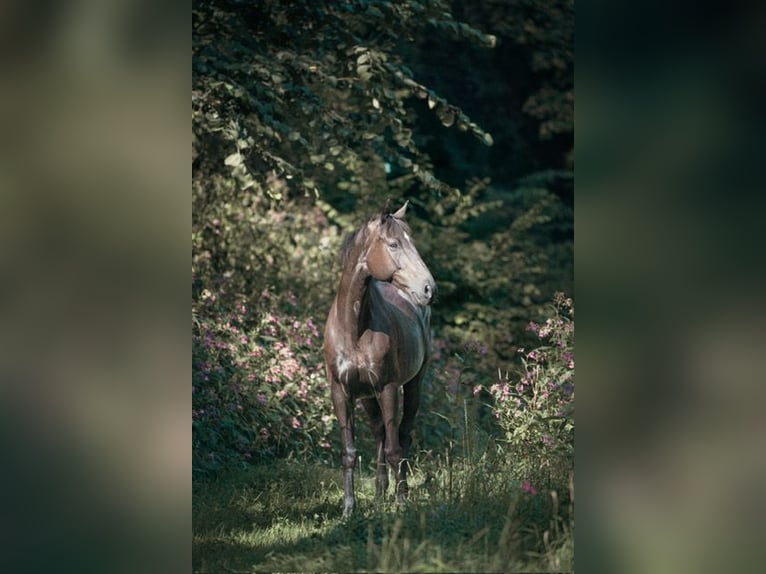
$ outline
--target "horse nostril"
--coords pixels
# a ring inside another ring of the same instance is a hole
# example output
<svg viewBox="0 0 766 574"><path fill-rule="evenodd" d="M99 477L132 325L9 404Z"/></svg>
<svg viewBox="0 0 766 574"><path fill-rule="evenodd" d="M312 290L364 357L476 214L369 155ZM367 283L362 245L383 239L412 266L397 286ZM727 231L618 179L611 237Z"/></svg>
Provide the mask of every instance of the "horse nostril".
<svg viewBox="0 0 766 574"><path fill-rule="evenodd" d="M426 284L424 290L425 297L428 299L430 299L432 295L432 289L430 285L428 284Z"/></svg>

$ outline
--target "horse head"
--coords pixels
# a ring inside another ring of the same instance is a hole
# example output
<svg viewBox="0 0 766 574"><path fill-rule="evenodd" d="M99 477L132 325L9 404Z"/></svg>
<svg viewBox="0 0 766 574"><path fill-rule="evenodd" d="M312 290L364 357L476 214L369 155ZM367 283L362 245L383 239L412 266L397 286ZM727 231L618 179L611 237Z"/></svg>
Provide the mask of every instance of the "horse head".
<svg viewBox="0 0 766 574"><path fill-rule="evenodd" d="M393 214L384 213L369 220L367 226L366 265L371 276L380 281L390 282L417 305L424 306L429 305L435 293L435 282L430 272L420 256L410 236L410 228L404 220L407 202Z"/></svg>

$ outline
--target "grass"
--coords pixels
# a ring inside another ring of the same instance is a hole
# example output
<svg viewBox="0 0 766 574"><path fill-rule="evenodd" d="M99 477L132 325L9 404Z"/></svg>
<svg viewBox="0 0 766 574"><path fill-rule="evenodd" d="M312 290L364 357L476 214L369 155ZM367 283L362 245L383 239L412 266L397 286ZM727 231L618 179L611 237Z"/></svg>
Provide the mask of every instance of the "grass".
<svg viewBox="0 0 766 574"><path fill-rule="evenodd" d="M341 472L339 466L283 460L237 472L195 486L193 506L193 571L200 574L210 572L324 572L492 572L573 571L574 543L570 504L560 501L561 493L524 493L499 462L483 459L470 465L458 459L449 465L424 453L411 475L410 501L404 509L374 498L374 477L369 468L357 473L357 508L353 518L341 520Z"/></svg>

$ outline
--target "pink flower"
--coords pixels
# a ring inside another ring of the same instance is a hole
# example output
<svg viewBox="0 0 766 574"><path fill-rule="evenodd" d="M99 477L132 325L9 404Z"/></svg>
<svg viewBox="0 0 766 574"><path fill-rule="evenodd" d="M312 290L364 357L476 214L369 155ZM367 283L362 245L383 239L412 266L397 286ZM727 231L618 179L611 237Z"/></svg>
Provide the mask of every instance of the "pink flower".
<svg viewBox="0 0 766 574"><path fill-rule="evenodd" d="M522 485L522 491L527 493L533 496L537 494L537 490L536 489L531 483L529 480L525 480Z"/></svg>
<svg viewBox="0 0 766 574"><path fill-rule="evenodd" d="M292 422L292 427L295 429L300 429L302 425L301 424L297 417L293 417Z"/></svg>

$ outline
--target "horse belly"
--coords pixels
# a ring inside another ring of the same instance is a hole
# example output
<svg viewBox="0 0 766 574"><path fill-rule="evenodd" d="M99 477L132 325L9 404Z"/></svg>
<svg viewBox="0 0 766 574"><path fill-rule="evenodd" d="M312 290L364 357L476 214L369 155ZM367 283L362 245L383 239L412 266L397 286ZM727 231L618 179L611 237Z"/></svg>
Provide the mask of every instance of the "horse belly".
<svg viewBox="0 0 766 574"><path fill-rule="evenodd" d="M400 337L397 344L393 344L391 338L384 332L368 330L364 332L360 340L360 360L357 364L360 381L380 392L384 385L392 383L402 385L414 378L421 369L426 359L426 348L425 343L421 337Z"/></svg>

